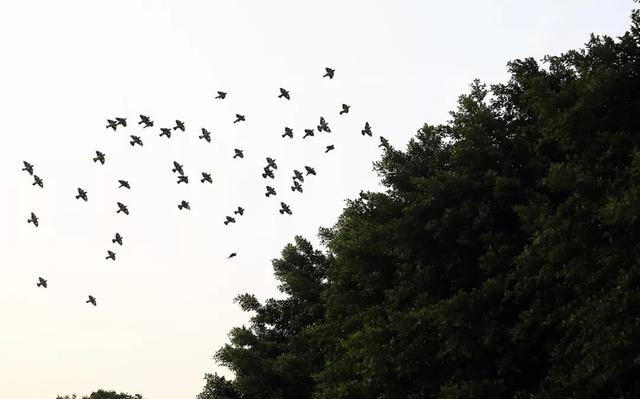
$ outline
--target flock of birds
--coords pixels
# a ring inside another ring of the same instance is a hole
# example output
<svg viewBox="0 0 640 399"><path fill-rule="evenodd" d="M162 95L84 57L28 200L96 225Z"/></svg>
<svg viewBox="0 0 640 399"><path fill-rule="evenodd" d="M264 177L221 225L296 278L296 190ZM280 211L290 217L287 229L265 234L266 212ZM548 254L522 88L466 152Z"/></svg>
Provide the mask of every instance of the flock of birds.
<svg viewBox="0 0 640 399"><path fill-rule="evenodd" d="M303 193L302 185L306 176L316 176L316 170L310 166L304 166L306 174L298 170L293 170L291 191ZM263 169L262 178L267 179L275 179L274 171L278 168L275 158L266 157L267 164ZM186 129L184 121L177 120L172 128L161 127L159 136L170 139L173 131L179 130L185 133ZM172 172L177 174L177 184L189 184L189 177L185 174L184 166L173 160L173 167ZM34 165L23 160L24 169L34 180L32 186L44 187L44 180L35 173ZM117 117L107 120L106 128L111 129L115 132L119 126L127 127L127 118ZM235 215L244 216L245 209L239 206L232 214L225 217L224 224L236 223ZM331 129L324 117L320 117L317 132L331 133ZM145 128L154 127L154 121L146 115L141 115L138 124ZM92 162L104 165L106 161L106 154L97 150ZM79 186L75 198L79 200L88 201L88 192ZM280 202L279 214L293 215L289 205L284 202ZM130 135L130 146L144 146L143 142L140 136ZM211 134L206 128L201 128L202 133L198 138L211 143ZM130 214L127 205L118 201L116 213ZM201 172L202 177L199 182L213 184L211 173ZM32 211L30 217L27 222L37 227L39 226L39 217ZM372 137L371 125L367 122L361 131L361 135ZM288 90L280 88L278 98L290 100L291 96ZM123 237L120 233L116 232L111 244L123 245ZM177 206L179 210L191 210L190 203L183 199ZM282 138L294 138L293 129L285 126ZM266 185L265 197L277 196L275 188ZM333 80L335 70L327 67L323 76ZM38 277L37 287L48 288L47 280L42 277ZM119 188L131 189L129 182L125 180L118 180ZM233 159L245 157L242 149L235 148ZM302 139L315 135L315 129L305 129ZM105 259L115 261L116 253L112 250L108 250ZM236 114L233 124L246 121L245 115ZM215 99L223 100L228 96L226 92L218 91ZM350 109L350 105L342 104L340 115L347 114ZM97 306L97 301L94 296L88 295L87 303ZM380 147L388 147L389 143L384 137L380 136ZM325 147L325 153L335 150L334 144ZM227 258L237 257L237 252L232 252Z"/></svg>

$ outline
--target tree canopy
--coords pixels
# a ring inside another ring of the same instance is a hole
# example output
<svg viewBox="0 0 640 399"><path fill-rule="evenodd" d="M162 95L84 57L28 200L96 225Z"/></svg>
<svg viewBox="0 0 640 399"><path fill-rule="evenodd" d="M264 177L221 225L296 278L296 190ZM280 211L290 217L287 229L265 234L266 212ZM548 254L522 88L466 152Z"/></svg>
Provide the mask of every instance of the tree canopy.
<svg viewBox="0 0 640 399"><path fill-rule="evenodd" d="M235 298L243 310L253 312L249 325L232 329L229 342L216 353L215 359L234 373L232 381L218 375L207 375L205 388L197 399L240 398L566 398L640 397L640 117L640 13L635 10L630 30L617 39L592 35L585 48L537 61L531 58L509 62L510 79L505 83L488 86L474 80L469 93L462 96L449 124L422 127L403 151L388 146L375 166L387 190L381 193L365 192L349 202L334 227L319 229L324 253L299 236L272 265L287 299L259 301L247 293Z"/></svg>

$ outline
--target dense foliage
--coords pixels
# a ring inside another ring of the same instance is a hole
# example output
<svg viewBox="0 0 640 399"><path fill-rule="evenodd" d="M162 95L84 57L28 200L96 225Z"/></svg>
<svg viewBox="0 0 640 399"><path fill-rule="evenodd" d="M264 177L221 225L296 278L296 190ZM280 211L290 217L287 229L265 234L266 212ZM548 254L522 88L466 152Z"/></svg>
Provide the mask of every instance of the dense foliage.
<svg viewBox="0 0 640 399"><path fill-rule="evenodd" d="M254 312L249 326L232 329L229 343L218 351L215 358L235 374L234 380L209 374L199 399L228 398L567 398L640 397L640 97L640 12L633 12L631 30L617 40L593 35L584 49L546 58L541 65L532 58L510 62L510 81L488 88L476 80L469 94L462 96L449 124L436 126L425 125L403 151L388 147L376 168L388 190L383 193L364 192L348 205L334 227L320 231L326 255L298 236L273 265L287 299L261 302L247 293L236 298L243 310Z"/></svg>
<svg viewBox="0 0 640 399"><path fill-rule="evenodd" d="M131 395L124 393L119 393L112 391L100 390L93 392L88 396L82 396L82 399L144 399L140 394ZM74 394L71 395L59 396L55 399L77 399L77 396Z"/></svg>

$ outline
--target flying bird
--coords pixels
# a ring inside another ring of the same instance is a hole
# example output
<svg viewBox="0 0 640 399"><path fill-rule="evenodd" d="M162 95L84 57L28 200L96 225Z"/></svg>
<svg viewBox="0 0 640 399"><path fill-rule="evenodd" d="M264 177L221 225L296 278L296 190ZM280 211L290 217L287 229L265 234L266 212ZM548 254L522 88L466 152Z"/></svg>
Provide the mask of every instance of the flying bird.
<svg viewBox="0 0 640 399"><path fill-rule="evenodd" d="M307 177L310 174L315 176L316 174L316 172L314 168L307 166L305 166L305 168L307 172Z"/></svg>
<svg viewBox="0 0 640 399"><path fill-rule="evenodd" d="M33 175L34 179L34 183L33 181L32 185L37 185L41 188L43 188L43 181L39 176L35 175Z"/></svg>
<svg viewBox="0 0 640 399"><path fill-rule="evenodd" d="M228 256L228 259L232 258L237 256L237 253L234 252L232 253Z"/></svg>
<svg viewBox="0 0 640 399"><path fill-rule="evenodd" d="M117 188L123 188L129 189L131 188L129 182L125 180L118 180L119 184L119 187Z"/></svg>
<svg viewBox="0 0 640 399"><path fill-rule="evenodd" d="M293 180L299 180L300 182L304 182L304 177L300 171L296 170L294 170L293 173L294 173Z"/></svg>
<svg viewBox="0 0 640 399"><path fill-rule="evenodd" d="M86 202L88 201L88 199L87 192L81 188L78 188L78 195L74 198L79 199L81 199Z"/></svg>
<svg viewBox="0 0 640 399"><path fill-rule="evenodd" d="M390 148L389 147L389 143L387 139L382 136L380 136L380 143L378 147Z"/></svg>
<svg viewBox="0 0 640 399"><path fill-rule="evenodd" d="M94 305L95 306L97 305L96 300L93 296L89 295L88 296L88 300L84 303L90 303Z"/></svg>
<svg viewBox="0 0 640 399"><path fill-rule="evenodd" d="M236 154L232 157L235 159L237 157L244 158L243 151L243 150L238 149L234 149L235 153Z"/></svg>
<svg viewBox="0 0 640 399"><path fill-rule="evenodd" d="M267 178L268 177L272 179L275 177L273 172L268 166L264 168L264 172L262 175L263 178Z"/></svg>
<svg viewBox="0 0 640 399"><path fill-rule="evenodd" d="M203 183L207 182L211 184L212 184L212 179L211 174L204 172L202 172L202 174L203 178L200 180L202 184Z"/></svg>
<svg viewBox="0 0 640 399"><path fill-rule="evenodd" d="M39 225L39 220L35 213L31 212L31 216L30 219L27 220L28 223L33 223L35 227L38 227Z"/></svg>
<svg viewBox="0 0 640 399"><path fill-rule="evenodd" d="M323 130L328 133L331 133L331 131L328 125L328 124L323 117L320 117L320 122L318 126L317 125L317 130L320 132L324 131Z"/></svg>
<svg viewBox="0 0 640 399"><path fill-rule="evenodd" d="M114 239L112 239L112 243L116 243L120 245L121 247L123 244L123 238L120 234L116 232Z"/></svg>
<svg viewBox="0 0 640 399"><path fill-rule="evenodd" d="M290 98L289 91L285 90L284 88L280 88L280 96L279 94L278 98L282 98L283 97L288 100L290 100Z"/></svg>
<svg viewBox="0 0 640 399"><path fill-rule="evenodd" d="M268 197L272 195L276 195L276 192L274 188L270 186L266 186L267 193L266 191L265 196Z"/></svg>
<svg viewBox="0 0 640 399"><path fill-rule="evenodd" d="M303 191L302 187L298 181L294 180L293 182L294 186L291 187L291 190L294 191L299 191L301 194Z"/></svg>
<svg viewBox="0 0 640 399"><path fill-rule="evenodd" d="M142 119L138 122L139 126L140 124L144 124L143 128L152 127L153 127L154 123L149 117L144 115L140 115L140 119Z"/></svg>
<svg viewBox="0 0 640 399"><path fill-rule="evenodd" d="M303 135L303 139L309 136L314 136L314 130L312 129L305 129L305 134Z"/></svg>
<svg viewBox="0 0 640 399"><path fill-rule="evenodd" d="M326 72L324 76L323 74L323 77L330 77L328 78L333 79L335 71L334 69L327 67L325 69Z"/></svg>
<svg viewBox="0 0 640 399"><path fill-rule="evenodd" d="M177 172L181 175L184 175L183 166L184 165L180 165L177 161L173 161L174 169L173 167L172 172Z"/></svg>
<svg viewBox="0 0 640 399"><path fill-rule="evenodd" d="M275 161L276 160L269 157L266 157L266 160L268 164L268 168L269 167L273 169L277 169L277 165Z"/></svg>
<svg viewBox="0 0 640 399"><path fill-rule="evenodd" d="M216 99L224 99L226 97L227 93L225 92L217 91L217 95L218 94L215 98Z"/></svg>
<svg viewBox="0 0 640 399"><path fill-rule="evenodd" d="M209 131L208 131L204 128L202 128L202 135L198 138L206 140L209 144L211 141L211 136Z"/></svg>
<svg viewBox="0 0 640 399"><path fill-rule="evenodd" d="M100 162L103 166L105 162L105 154L100 151L96 151L96 156L97 157L93 158L93 162Z"/></svg>
<svg viewBox="0 0 640 399"><path fill-rule="evenodd" d="M119 124L115 121L110 119L107 120L108 124L107 126L106 124L106 128L112 128L115 132L118 125Z"/></svg>
<svg viewBox="0 0 640 399"><path fill-rule="evenodd" d="M180 210L184 209L191 210L189 202L182 200L180 204L178 205L178 209L180 209Z"/></svg>
<svg viewBox="0 0 640 399"><path fill-rule="evenodd" d="M339 114L341 114L339 115L345 114L349 112L350 106L346 104L342 104L342 109Z"/></svg>
<svg viewBox="0 0 640 399"><path fill-rule="evenodd" d="M234 223L236 222L235 218L234 218L230 216L226 216L226 220L224 222L225 225L228 225L230 223Z"/></svg>
<svg viewBox="0 0 640 399"><path fill-rule="evenodd" d="M47 280L41 277L38 277L39 282L37 283L37 287L40 287L47 288Z"/></svg>
<svg viewBox="0 0 640 399"><path fill-rule="evenodd" d="M240 207L239 206L235 212L234 210L234 214L239 214L241 217L244 213L244 208Z"/></svg>
<svg viewBox="0 0 640 399"><path fill-rule="evenodd" d="M245 121L245 117L244 115L236 114L236 120L233 122L234 124L238 122Z"/></svg>
<svg viewBox="0 0 640 399"><path fill-rule="evenodd" d="M143 143L139 136L132 135L130 136L132 140L133 141L130 141L131 146L135 146L135 144L138 144L139 146L143 146Z"/></svg>
<svg viewBox="0 0 640 399"><path fill-rule="evenodd" d="M327 152L331 151L335 149L335 146L333 145L330 145L326 146L326 148L325 153L329 153Z"/></svg>
<svg viewBox="0 0 640 399"><path fill-rule="evenodd" d="M175 130L179 129L184 132L185 132L185 127L184 122L180 121L181 120L176 120L176 126L172 129Z"/></svg>
<svg viewBox="0 0 640 399"><path fill-rule="evenodd" d="M282 136L282 138L287 137L293 138L293 130L290 128L289 127L285 127L285 132Z"/></svg>
<svg viewBox="0 0 640 399"><path fill-rule="evenodd" d="M372 134L370 126L368 122L366 122L365 125L364 129L361 132L361 133L364 137L365 134L369 136L372 136Z"/></svg>
<svg viewBox="0 0 640 399"><path fill-rule="evenodd" d="M22 171L26 171L31 175L33 175L33 171L34 165L33 165L26 161L23 161L24 169L23 167Z"/></svg>
<svg viewBox="0 0 640 399"><path fill-rule="evenodd" d="M123 212L125 215L129 215L129 211L126 205L120 202L117 202L118 208L117 213Z"/></svg>
<svg viewBox="0 0 640 399"><path fill-rule="evenodd" d="M188 176L184 175L179 175L178 177L177 184L183 183L188 184L189 180L188 181Z"/></svg>
<svg viewBox="0 0 640 399"><path fill-rule="evenodd" d="M281 209L279 210L280 214L282 214L286 213L290 215L292 215L292 213L289 206L283 202L281 202Z"/></svg>
<svg viewBox="0 0 640 399"><path fill-rule="evenodd" d="M122 125L124 127L128 126L127 125L127 123L126 118L123 118L117 117L115 118L118 125Z"/></svg>
<svg viewBox="0 0 640 399"><path fill-rule="evenodd" d="M110 259L114 261L116 260L116 255L113 251L109 250L107 252L108 256L104 258L106 259Z"/></svg>
<svg viewBox="0 0 640 399"><path fill-rule="evenodd" d="M171 129L169 128L161 128L160 131L161 129L160 137L165 136L168 138L172 137L171 136Z"/></svg>

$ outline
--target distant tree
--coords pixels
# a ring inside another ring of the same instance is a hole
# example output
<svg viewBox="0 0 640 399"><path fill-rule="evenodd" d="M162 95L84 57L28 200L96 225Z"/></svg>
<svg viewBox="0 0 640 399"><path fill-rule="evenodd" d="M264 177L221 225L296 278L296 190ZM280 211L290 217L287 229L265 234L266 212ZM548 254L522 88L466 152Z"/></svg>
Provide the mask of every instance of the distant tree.
<svg viewBox="0 0 640 399"><path fill-rule="evenodd" d="M314 250L298 236L273 265L286 300L267 300L263 306L248 293L237 298L243 310L256 312L249 326L231 330L231 342L217 352L216 359L234 372L236 379L212 381L239 398L629 398L640 397L640 116L640 12L633 11L631 29L617 40L592 35L585 49L545 58L541 64L530 58L509 62L510 80L488 87L475 80L468 95L462 95L448 125L425 125L403 151L388 147L375 167L388 191L381 193L364 192L348 204L335 226L319 231L327 255ZM203 399L226 397L214 392Z"/></svg>
<svg viewBox="0 0 640 399"><path fill-rule="evenodd" d="M99 390L92 393L88 396L82 396L82 399L144 399L140 394L131 395L124 393L119 393L112 391ZM77 399L76 393L71 395L59 396L55 399Z"/></svg>

